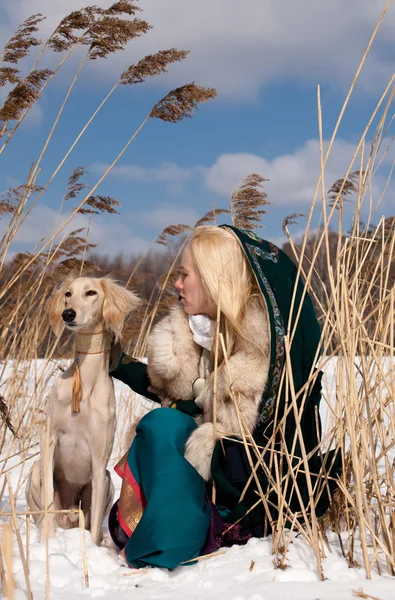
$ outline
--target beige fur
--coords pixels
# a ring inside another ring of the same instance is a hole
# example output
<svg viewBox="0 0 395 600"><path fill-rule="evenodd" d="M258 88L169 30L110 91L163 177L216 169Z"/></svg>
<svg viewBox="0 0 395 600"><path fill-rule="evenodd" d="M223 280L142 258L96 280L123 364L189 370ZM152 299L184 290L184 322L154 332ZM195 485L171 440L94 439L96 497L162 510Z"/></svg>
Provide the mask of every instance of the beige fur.
<svg viewBox="0 0 395 600"><path fill-rule="evenodd" d="M173 400L188 400L193 398L192 384L199 376L199 365L201 348L193 342L186 314L181 306L175 306L169 315L156 325L149 338L147 349L148 365L148 374L153 392L157 394L162 400L162 405L166 406Z"/></svg>
<svg viewBox="0 0 395 600"><path fill-rule="evenodd" d="M82 399L79 413L71 412L74 363L59 377L50 392L47 411L49 427L49 447L46 449L46 430L41 438L41 452L42 458L33 470L27 484L26 497L30 510L44 510L46 498L48 509L76 509L80 501L86 516L86 524L96 545L101 541L103 518L111 506L114 490L109 473L106 469L111 454L115 432L115 397L112 379L109 375L110 349L101 354L81 354L79 358L82 390ZM136 308L139 302L135 295L108 278L93 278L81 277L66 281L54 291L47 305L50 321L55 332L59 334L65 325L74 332L88 334L106 329L119 336L127 314ZM66 528L78 525L78 521L71 515L48 515L48 535L54 536L56 525ZM65 309L75 310L74 325L65 323L61 315ZM36 516L37 521L41 520L41 537L45 537L46 521Z"/></svg>
<svg viewBox="0 0 395 600"><path fill-rule="evenodd" d="M207 481L210 477L210 466L212 454L216 442L221 433L240 435L241 433L236 410L230 394L231 382L234 395L238 399L241 416L249 431L253 432L257 422L260 401L267 382L270 360L270 332L267 311L261 299L253 296L250 301L240 328L248 340L238 339L233 353L228 362L231 381L226 368L221 368L217 375L216 434L213 427L213 374L209 377L198 399L203 411L202 423L191 435L187 442L185 454L186 458ZM188 323L188 319L181 307L177 307L170 315L155 327L149 342L149 377L160 397L175 400L193 398L192 384L199 375L199 359L202 349L194 343ZM263 347L263 353L256 345Z"/></svg>

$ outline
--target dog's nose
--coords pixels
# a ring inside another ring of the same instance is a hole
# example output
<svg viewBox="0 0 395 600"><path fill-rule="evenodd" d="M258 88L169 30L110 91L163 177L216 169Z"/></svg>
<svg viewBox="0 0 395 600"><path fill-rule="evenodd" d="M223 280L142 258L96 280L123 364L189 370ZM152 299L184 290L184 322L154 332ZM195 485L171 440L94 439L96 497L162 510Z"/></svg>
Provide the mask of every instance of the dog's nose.
<svg viewBox="0 0 395 600"><path fill-rule="evenodd" d="M75 319L76 315L76 313L74 309L65 309L62 314L62 316L63 320L67 323L71 323Z"/></svg>

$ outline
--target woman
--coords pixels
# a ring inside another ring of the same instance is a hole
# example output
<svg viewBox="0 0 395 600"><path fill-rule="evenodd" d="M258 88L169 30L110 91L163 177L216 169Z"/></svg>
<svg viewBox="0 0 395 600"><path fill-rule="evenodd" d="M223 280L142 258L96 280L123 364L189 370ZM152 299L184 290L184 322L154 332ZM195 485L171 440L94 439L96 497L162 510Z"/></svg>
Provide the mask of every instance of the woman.
<svg viewBox="0 0 395 600"><path fill-rule="evenodd" d="M155 565L170 568L226 543L239 542L269 533L281 509L288 521L297 511L305 517L312 511L311 496L315 492L314 509L318 516L326 511L334 484L333 476L340 468L340 457L322 457L317 449L321 433L318 409L321 389L319 375L309 387L305 385L314 369L320 337L320 330L311 301L299 279L293 301L297 270L291 260L279 249L251 232L227 226L196 227L183 256L180 276L176 283L181 302L152 330L148 344L148 367L123 354L113 375L126 383L138 393L176 410L161 409L152 411L141 420L136 430L136 437L127 455L116 468L123 480L120 500L111 513L110 530L131 566ZM293 334L289 355L293 383L282 378L285 362L285 334ZM210 500L213 484L215 489L215 507ZM332 478L321 484L323 471ZM254 468L258 454L261 458L258 468Z"/></svg>

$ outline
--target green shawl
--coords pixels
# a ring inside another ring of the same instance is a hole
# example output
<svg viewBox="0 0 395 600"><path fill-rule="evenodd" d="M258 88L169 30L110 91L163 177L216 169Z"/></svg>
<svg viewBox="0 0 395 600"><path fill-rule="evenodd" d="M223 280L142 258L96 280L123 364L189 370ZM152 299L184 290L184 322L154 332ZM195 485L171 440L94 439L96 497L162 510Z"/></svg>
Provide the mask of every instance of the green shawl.
<svg viewBox="0 0 395 600"><path fill-rule="evenodd" d="M321 438L321 423L319 413L321 394L321 373L315 372L315 363L318 359L321 334L320 328L310 296L306 293L304 284L293 261L279 248L250 231L225 225L236 236L251 267L266 303L269 317L271 337L270 368L268 382L261 401L258 423L253 436L257 445L264 449L274 431L275 443L272 453L269 447L263 457L264 462L273 469L273 457L276 453L283 479L292 466L296 476L297 486L283 482L281 494L293 513L301 511L301 501L310 513L308 486L304 465L301 464L302 450L300 439L296 434L297 426L288 381L288 390L283 374L285 363L285 336L293 336L290 351L290 361L295 395L305 386L312 373L316 375L305 394L301 393L296 402L298 409L302 408L300 427L310 472L312 486L317 493L314 501L316 515L320 516L328 509L331 495L336 487L335 478L341 468L341 457L331 452L324 458L317 449ZM243 500L239 502L240 495L251 472L248 458L241 443L224 440L215 447L211 468L217 494L217 503L230 523L239 519L258 501L257 482L253 480ZM262 536L262 521L265 521L264 532L270 531L270 521L275 521L278 517L277 507L279 500L277 493L270 490L265 470L261 466L257 472L261 487L267 496L270 518L264 517L262 503L244 518L241 524L243 532ZM290 463L278 454L282 438L282 449L287 448ZM331 478L328 484L322 485L324 469ZM286 411L285 424L274 429L280 422ZM257 457L252 450L250 454L254 465ZM292 302L295 286L296 290L293 306ZM239 464L239 468L234 469L234 464Z"/></svg>

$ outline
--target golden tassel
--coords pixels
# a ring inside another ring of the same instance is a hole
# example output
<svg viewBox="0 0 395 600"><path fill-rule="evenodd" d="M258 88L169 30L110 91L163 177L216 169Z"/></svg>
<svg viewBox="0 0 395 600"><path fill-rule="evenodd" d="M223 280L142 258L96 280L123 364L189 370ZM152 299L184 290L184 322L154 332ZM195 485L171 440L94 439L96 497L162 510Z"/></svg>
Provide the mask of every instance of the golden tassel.
<svg viewBox="0 0 395 600"><path fill-rule="evenodd" d="M80 413L80 405L82 393L81 379L79 363L79 359L77 355L75 362L75 367L73 379L72 403L72 413Z"/></svg>

